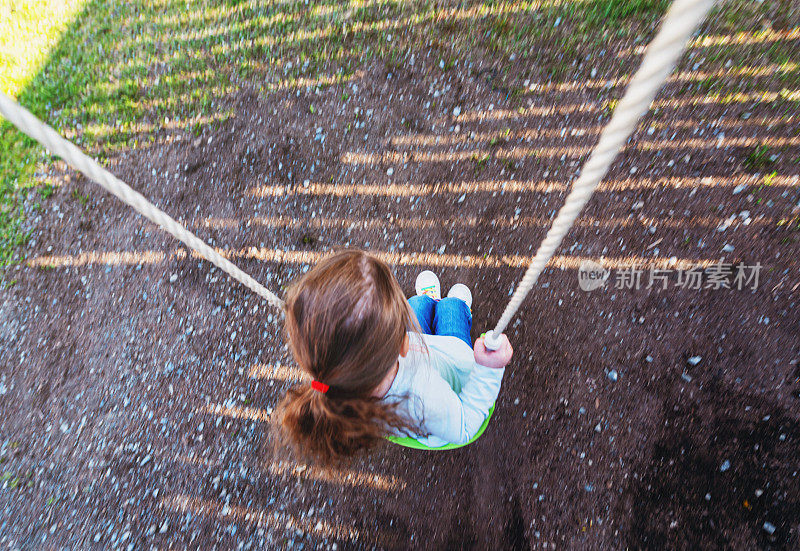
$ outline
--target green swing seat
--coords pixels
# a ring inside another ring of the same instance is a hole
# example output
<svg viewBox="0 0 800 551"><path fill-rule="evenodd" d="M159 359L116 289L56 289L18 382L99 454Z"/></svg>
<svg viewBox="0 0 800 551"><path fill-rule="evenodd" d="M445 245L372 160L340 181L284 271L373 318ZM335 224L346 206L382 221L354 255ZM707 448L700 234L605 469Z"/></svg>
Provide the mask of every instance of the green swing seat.
<svg viewBox="0 0 800 551"><path fill-rule="evenodd" d="M456 444L450 443L437 447L433 447L423 444L416 439L409 437L405 437L391 436L385 438L393 443L402 446L421 450L436 451L441 451L450 450L466 446L477 440L483 433L487 427L494 411L494 405L492 405L485 420L475 435L468 442L461 444Z"/></svg>

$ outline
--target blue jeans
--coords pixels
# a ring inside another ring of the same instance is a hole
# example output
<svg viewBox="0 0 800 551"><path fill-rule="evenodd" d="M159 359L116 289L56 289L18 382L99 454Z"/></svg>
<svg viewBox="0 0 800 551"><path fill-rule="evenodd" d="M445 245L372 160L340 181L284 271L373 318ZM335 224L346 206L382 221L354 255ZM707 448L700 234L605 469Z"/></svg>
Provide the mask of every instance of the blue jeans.
<svg viewBox="0 0 800 551"><path fill-rule="evenodd" d="M465 342L472 348L471 335L472 316L469 307L461 299L449 297L436 301L425 294L409 298L409 303L416 315L419 324L424 334L454 336Z"/></svg>

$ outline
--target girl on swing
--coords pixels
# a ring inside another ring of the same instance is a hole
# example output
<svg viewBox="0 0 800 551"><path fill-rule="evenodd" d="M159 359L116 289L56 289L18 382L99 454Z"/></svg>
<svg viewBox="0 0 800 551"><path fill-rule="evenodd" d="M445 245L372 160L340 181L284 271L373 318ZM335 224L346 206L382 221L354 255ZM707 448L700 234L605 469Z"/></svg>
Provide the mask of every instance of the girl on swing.
<svg viewBox="0 0 800 551"><path fill-rule="evenodd" d="M313 378L313 382L291 388L280 404L281 421L285 431L299 450L324 462L337 461L371 447L389 435L409 436L430 447L467 443L475 436L496 400L506 365L512 357L512 348L504 334L498 351L486 350L482 337L477 340L473 352L470 339L472 295L466 285L456 284L442 300L438 277L428 270L419 274L416 281L416 295L407 301L398 282L386 264L364 252L351 250L331 255L310 270L288 289L285 308L287 337L297 364Z"/></svg>

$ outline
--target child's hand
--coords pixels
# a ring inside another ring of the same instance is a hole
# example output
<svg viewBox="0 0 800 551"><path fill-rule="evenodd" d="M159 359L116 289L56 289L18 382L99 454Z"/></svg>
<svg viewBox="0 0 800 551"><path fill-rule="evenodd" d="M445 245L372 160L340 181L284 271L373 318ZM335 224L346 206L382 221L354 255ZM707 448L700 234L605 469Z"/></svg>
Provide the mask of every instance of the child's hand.
<svg viewBox="0 0 800 551"><path fill-rule="evenodd" d="M513 353L513 349L506 335L501 333L500 338L500 348L494 351L486 349L484 342L484 337L477 338L474 348L474 356L476 363L487 367L496 368L504 368L510 361Z"/></svg>

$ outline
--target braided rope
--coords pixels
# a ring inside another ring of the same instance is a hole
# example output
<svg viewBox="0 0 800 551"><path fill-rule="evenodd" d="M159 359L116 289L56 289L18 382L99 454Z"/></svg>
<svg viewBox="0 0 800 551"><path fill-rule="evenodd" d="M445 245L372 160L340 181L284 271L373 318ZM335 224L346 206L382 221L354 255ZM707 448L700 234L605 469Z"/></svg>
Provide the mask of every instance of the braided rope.
<svg viewBox="0 0 800 551"><path fill-rule="evenodd" d="M571 228L576 219L630 135L634 130L639 119L646 112L665 79L673 69L689 38L703 20L713 4L714 0L675 0L664 19L659 32L649 45L640 67L632 79L611 120L603 130L598 143L582 170L571 191L493 331L486 335L486 347L492 349L499 347L499 337L518 310L525 298L537 281L539 276Z"/></svg>
<svg viewBox="0 0 800 551"><path fill-rule="evenodd" d="M21 131L47 148L51 153L60 157L71 166L99 185L209 261L271 304L279 308L283 307L283 301L179 223L81 151L78 147L62 137L52 128L41 121L6 95L0 91L0 113Z"/></svg>

